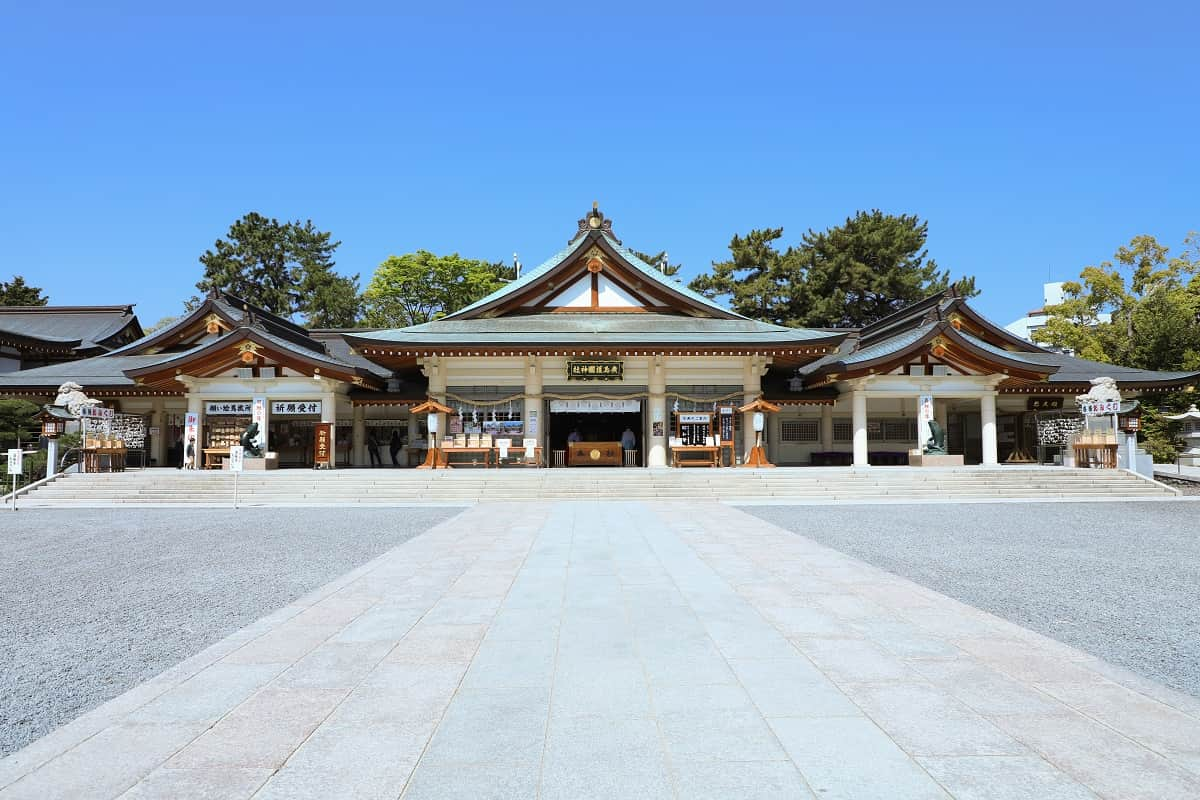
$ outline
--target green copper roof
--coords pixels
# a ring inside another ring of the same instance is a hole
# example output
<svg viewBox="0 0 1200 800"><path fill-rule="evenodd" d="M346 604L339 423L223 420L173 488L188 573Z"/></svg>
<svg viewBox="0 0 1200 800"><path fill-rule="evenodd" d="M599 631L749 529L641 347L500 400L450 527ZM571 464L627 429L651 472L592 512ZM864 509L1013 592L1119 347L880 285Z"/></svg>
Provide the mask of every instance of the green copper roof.
<svg viewBox="0 0 1200 800"><path fill-rule="evenodd" d="M814 343L839 341L845 334L806 329L795 329L744 319L715 319L651 313L623 314L593 314L585 313L557 313L460 320L449 318L401 329L383 330L359 335L347 334L350 340L364 344L461 345L510 345L643 343L680 344L738 344L749 345L797 342Z"/></svg>
<svg viewBox="0 0 1200 800"><path fill-rule="evenodd" d="M481 299L443 318L449 320L463 316L474 310L488 305L499 299L529 287L547 273L574 256L594 241L594 237L600 237L628 263L649 280L702 306L714 310L723 316L732 315L742 318L708 298L665 276L657 269L646 263L607 232L598 232L590 235L582 235L538 266Z"/></svg>

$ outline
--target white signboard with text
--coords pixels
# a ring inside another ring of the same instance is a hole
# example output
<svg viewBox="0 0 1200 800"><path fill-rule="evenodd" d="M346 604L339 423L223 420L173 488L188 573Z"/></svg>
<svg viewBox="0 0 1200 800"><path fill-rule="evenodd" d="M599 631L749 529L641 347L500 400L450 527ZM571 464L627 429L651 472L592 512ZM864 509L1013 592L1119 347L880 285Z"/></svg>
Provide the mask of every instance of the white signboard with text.
<svg viewBox="0 0 1200 800"><path fill-rule="evenodd" d="M23 451L17 448L7 450L7 468L8 474L14 476L23 473Z"/></svg>
<svg viewBox="0 0 1200 800"><path fill-rule="evenodd" d="M265 396L255 396L252 400L252 412L251 416L252 422L258 424L258 430L253 443L261 450L265 450L267 445L267 405L268 401Z"/></svg>
<svg viewBox="0 0 1200 800"><path fill-rule="evenodd" d="M924 445L931 436L930 429L930 422L932 422L935 416L934 411L934 403L932 395L920 395L918 403L918 438L917 442L918 446Z"/></svg>
<svg viewBox="0 0 1200 800"><path fill-rule="evenodd" d="M242 401L229 402L224 401L206 402L205 414L209 416L227 415L248 416L251 412L251 403Z"/></svg>
<svg viewBox="0 0 1200 800"><path fill-rule="evenodd" d="M271 415L286 415L319 414L322 412L322 405L321 401L311 400L305 401L272 401L271 406Z"/></svg>
<svg viewBox="0 0 1200 800"><path fill-rule="evenodd" d="M244 447L240 445L234 445L229 447L229 469L233 472L239 472L243 471L244 465Z"/></svg>
<svg viewBox="0 0 1200 800"><path fill-rule="evenodd" d="M1079 403L1080 412L1085 416L1098 416L1118 414L1120 409L1120 401L1112 400L1107 400L1103 401L1084 401Z"/></svg>

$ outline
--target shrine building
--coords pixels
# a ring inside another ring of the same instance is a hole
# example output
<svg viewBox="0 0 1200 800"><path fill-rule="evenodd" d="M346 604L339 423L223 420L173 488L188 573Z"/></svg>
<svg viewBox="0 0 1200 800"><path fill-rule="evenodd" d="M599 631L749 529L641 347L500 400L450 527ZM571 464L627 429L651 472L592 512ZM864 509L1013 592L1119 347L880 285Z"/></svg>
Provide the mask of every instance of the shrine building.
<svg viewBox="0 0 1200 800"><path fill-rule="evenodd" d="M769 460L780 465L899 465L920 445L918 427L922 397L945 433L947 449L970 465L1051 460L1041 423L1050 416L1070 414L1093 378L1111 376L1127 398L1196 386L1200 373L1144 371L1082 360L1035 346L983 318L952 288L860 329L797 329L750 320L687 288L641 259L614 234L611 221L593 207L563 249L495 292L434 322L398 329L311 330L217 290L171 326L146 335L128 320L108 343L69 354L77 335L46 325L53 308L23 319L0 308L0 341L27 367L31 352L43 365L0 373L0 395L50 403L62 383L77 382L88 396L145 421L146 463L163 466L176 464L186 435L195 435L209 466L217 467L252 419L260 423L262 443L281 466L312 467L329 443L325 466L370 466L374 449L384 465L415 466L426 461L431 442L444 451L449 465L625 466L654 468L694 461L730 466L743 460L756 440L752 413L738 410L760 398L781 410L767 416L761 435ZM432 413L410 413L431 400Z"/></svg>

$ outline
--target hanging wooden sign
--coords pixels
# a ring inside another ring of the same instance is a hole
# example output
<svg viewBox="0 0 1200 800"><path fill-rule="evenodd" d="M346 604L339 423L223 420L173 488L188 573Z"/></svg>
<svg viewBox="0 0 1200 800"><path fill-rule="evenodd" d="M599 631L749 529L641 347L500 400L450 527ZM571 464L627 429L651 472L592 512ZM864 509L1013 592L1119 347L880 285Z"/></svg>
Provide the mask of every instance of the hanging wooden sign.
<svg viewBox="0 0 1200 800"><path fill-rule="evenodd" d="M321 422L314 425L314 462L317 467L332 467L334 454L333 423Z"/></svg>

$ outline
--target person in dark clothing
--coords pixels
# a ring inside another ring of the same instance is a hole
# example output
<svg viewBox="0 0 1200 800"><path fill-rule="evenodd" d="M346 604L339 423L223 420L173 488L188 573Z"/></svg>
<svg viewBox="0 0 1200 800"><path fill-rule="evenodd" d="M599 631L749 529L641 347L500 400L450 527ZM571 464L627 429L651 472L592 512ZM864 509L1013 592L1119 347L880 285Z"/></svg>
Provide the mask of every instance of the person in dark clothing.
<svg viewBox="0 0 1200 800"><path fill-rule="evenodd" d="M393 466L399 466L398 454L402 446L402 442L398 429L393 429L389 443L389 450Z"/></svg>
<svg viewBox="0 0 1200 800"><path fill-rule="evenodd" d="M382 466L382 461L379 448L380 444L373 430L368 433L367 445L370 459L370 463L372 467L378 466Z"/></svg>

